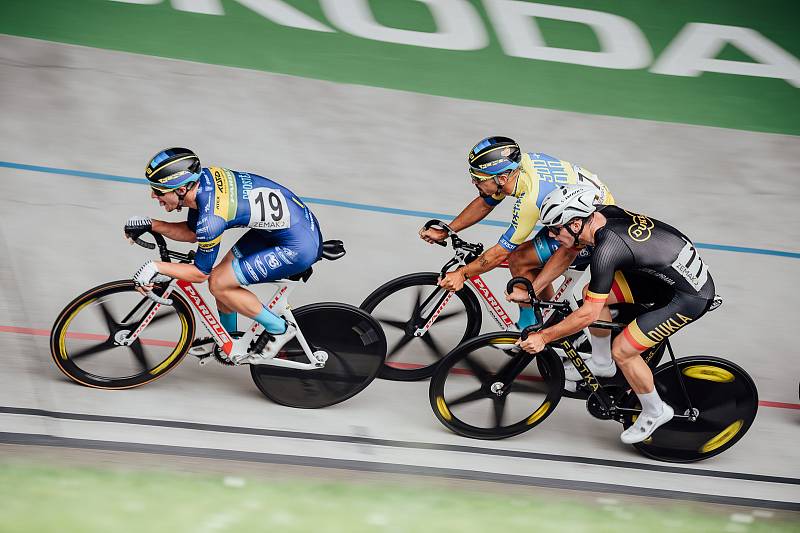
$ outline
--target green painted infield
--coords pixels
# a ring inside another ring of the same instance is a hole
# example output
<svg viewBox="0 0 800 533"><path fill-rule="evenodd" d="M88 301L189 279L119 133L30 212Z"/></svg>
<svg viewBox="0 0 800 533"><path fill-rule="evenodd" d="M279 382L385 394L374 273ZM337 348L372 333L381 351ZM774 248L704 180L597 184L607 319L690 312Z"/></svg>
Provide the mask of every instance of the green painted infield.
<svg viewBox="0 0 800 533"><path fill-rule="evenodd" d="M424 532L513 531L560 532L707 532L714 531L781 532L798 531L798 524L748 514L746 510L732 512L725 508L707 510L684 503L667 501L654 507L617 501L608 496L559 499L544 492L485 493L460 488L390 483L386 481L326 481L304 478L274 480L154 471L129 471L58 467L16 462L0 465L0 529L4 532L162 532L238 531L325 532L419 531Z"/></svg>

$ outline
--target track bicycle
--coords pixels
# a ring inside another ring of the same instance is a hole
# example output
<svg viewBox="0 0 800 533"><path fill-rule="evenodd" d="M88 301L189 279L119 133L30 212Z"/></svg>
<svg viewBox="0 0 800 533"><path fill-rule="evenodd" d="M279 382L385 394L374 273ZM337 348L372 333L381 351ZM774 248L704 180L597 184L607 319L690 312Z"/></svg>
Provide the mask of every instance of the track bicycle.
<svg viewBox="0 0 800 533"><path fill-rule="evenodd" d="M529 333L562 320L574 310L568 303L561 301L541 301L536 299L529 280L514 277L507 285L509 293L518 283L526 288L541 326L529 326L520 333L503 331L481 335L458 346L441 361L430 381L429 398L435 415L448 429L466 437L482 439L501 439L518 435L539 425L554 411L562 395L564 372L559 356L566 356L582 376L577 392L583 395L588 412L597 419L620 421L626 429L633 424L641 410L637 396L630 388L621 372L610 378L597 378L586 365L580 349L582 333L550 343L545 350L536 354L527 353L515 344L520 337L525 339ZM710 356L693 356L676 359L668 338L641 355L647 359L656 350L666 347L671 359L654 370L655 387L661 398L675 410L675 417L646 440L633 446L641 453L656 460L685 463L707 459L728 449L744 436L756 416L758 405L758 393L753 380L740 366L721 358ZM590 326L619 332L625 327L625 323L597 321ZM550 319L543 319L542 310L551 310ZM712 310L722 302L716 297Z"/></svg>
<svg viewBox="0 0 800 533"><path fill-rule="evenodd" d="M480 275L469 278L460 291L448 291L438 286L439 278L451 270L473 261L484 251L484 244L468 242L462 239L443 222L434 219L426 222L425 229L435 227L446 231L455 255L437 272L418 272L392 279L376 289L360 303L360 308L372 314L382 325L390 341L386 361L379 374L380 378L401 381L414 381L430 378L437 364L448 351L464 340L475 337L480 333L482 320L481 301L500 329L509 330L515 328L514 321ZM447 246L445 241L436 244ZM508 268L507 262L500 266Z"/></svg>
<svg viewBox="0 0 800 533"><path fill-rule="evenodd" d="M301 408L319 408L342 402L364 389L376 376L383 363L386 352L386 339L381 327L367 312L347 304L331 302L310 304L291 310L287 298L299 284L308 280L314 270L310 268L302 273L269 283L276 288L267 307L297 325L297 335L278 351L270 350L270 335L256 321L243 332L229 333L222 326L218 318L191 283L163 276L146 296L139 294L132 280L113 281L90 289L69 303L55 320L50 339L51 354L59 369L76 383L100 389L125 389L141 386L162 377L177 366L189 351L195 335L195 312L214 340L213 350L199 357L201 365L211 360L231 366L242 357L249 366L252 378L262 394L278 404ZM156 244L137 239L136 244L151 249L158 248L162 261L193 262L194 251L186 254L168 249L162 235L151 232ZM341 241L325 241L322 258L335 261L346 253Z"/></svg>
<svg viewBox="0 0 800 533"><path fill-rule="evenodd" d="M402 381L413 381L430 378L438 363L448 352L459 344L480 334L483 315L480 303L502 331L516 331L516 325L499 298L495 296L480 274L469 278L459 292L448 291L438 286L438 281L449 271L474 261L484 250L483 244L466 242L443 221L433 219L425 223L424 229L433 227L446 231L455 255L437 272L419 272L398 277L382 285L365 298L360 307L374 316L383 326L389 341L386 361L379 374L381 378ZM577 305L582 298L581 289L588 280L582 270L570 268L557 288L555 299ZM617 318L625 320L631 309L622 307L613 311L624 313ZM661 352L656 352L652 363L657 365ZM499 267L509 268L505 261ZM443 240L440 246L448 246Z"/></svg>

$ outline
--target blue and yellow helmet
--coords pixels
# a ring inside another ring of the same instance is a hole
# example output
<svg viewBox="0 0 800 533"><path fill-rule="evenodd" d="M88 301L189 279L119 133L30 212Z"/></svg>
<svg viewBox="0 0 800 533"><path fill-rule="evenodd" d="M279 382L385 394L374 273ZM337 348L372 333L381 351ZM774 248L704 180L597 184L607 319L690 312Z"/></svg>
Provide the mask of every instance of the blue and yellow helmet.
<svg viewBox="0 0 800 533"><path fill-rule="evenodd" d="M151 159L145 170L145 175L152 188L161 192L168 192L198 180L201 174L202 168L198 156L192 151L185 148L175 147L162 150Z"/></svg>
<svg viewBox="0 0 800 533"><path fill-rule="evenodd" d="M500 136L493 136L482 139L471 149L468 155L469 173L472 178L481 181L490 179L496 175L516 169L519 165L521 160L521 151L519 145L512 139Z"/></svg>

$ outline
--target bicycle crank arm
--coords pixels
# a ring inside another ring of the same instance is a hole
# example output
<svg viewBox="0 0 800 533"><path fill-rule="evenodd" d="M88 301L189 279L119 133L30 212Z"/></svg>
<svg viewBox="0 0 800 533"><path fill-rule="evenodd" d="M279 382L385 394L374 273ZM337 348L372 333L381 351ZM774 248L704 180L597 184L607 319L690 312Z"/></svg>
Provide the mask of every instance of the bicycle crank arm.
<svg viewBox="0 0 800 533"><path fill-rule="evenodd" d="M281 359L266 359L251 357L243 362L244 363L248 363L252 365L264 365L298 369L305 370L312 370L324 368L326 362L322 361L318 361L315 363L305 363Z"/></svg>
<svg viewBox="0 0 800 533"><path fill-rule="evenodd" d="M681 414L676 413L673 415L673 419L687 420L691 422L695 422L699 416L699 412L697 409L693 409L691 413ZM614 414L622 415L626 414L637 415L641 414L641 409L625 408L617 407Z"/></svg>

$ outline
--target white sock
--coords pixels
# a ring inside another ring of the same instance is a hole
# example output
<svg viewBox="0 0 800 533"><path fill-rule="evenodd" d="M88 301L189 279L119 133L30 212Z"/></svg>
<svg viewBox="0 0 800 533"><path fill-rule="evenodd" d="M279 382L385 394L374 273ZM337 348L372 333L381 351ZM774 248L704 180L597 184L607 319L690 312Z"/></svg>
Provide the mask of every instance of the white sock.
<svg viewBox="0 0 800 533"><path fill-rule="evenodd" d="M655 389L649 393L637 393L637 397L639 398L642 408L643 413L655 417L660 416L663 411L663 402Z"/></svg>
<svg viewBox="0 0 800 533"><path fill-rule="evenodd" d="M609 367L612 363L611 344L610 340L611 336L609 335L603 337L594 335L590 329L590 340L592 348L592 359L596 366L603 367Z"/></svg>

